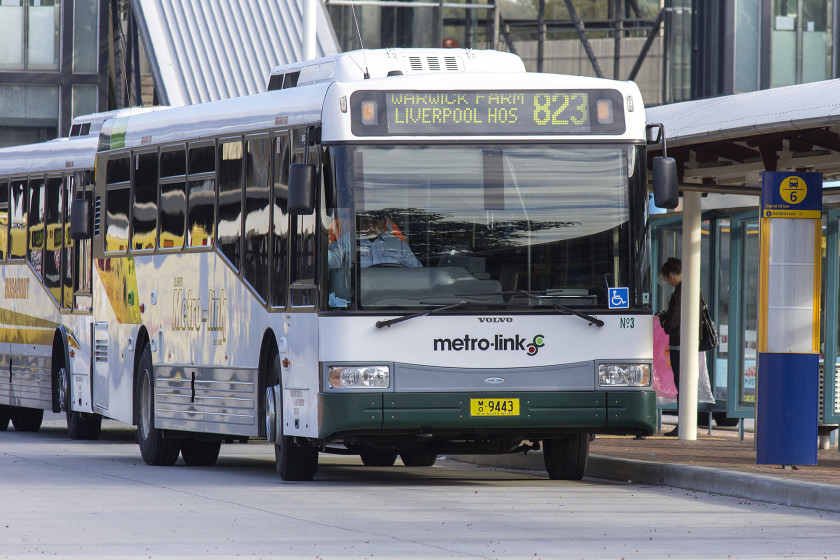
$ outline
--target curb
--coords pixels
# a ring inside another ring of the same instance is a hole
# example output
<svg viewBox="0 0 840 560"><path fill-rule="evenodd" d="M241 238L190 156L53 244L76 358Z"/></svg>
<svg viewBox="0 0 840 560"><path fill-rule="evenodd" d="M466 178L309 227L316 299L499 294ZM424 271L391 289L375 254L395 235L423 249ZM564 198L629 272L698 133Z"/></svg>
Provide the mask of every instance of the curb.
<svg viewBox="0 0 840 560"><path fill-rule="evenodd" d="M710 493L750 500L817 510L840 513L840 485L789 481L766 475L720 470L708 467L661 463L615 458L598 455L590 455L585 472L586 477L656 486L665 486ZM527 454L495 455L461 455L449 457L450 460L498 468L544 472L542 452L531 452Z"/></svg>

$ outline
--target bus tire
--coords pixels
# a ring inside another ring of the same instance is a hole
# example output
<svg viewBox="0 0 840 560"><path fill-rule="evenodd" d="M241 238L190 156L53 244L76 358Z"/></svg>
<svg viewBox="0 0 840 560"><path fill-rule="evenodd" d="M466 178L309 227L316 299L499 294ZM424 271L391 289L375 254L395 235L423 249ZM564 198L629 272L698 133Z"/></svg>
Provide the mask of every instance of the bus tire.
<svg viewBox="0 0 840 560"><path fill-rule="evenodd" d="M433 453L401 453L400 457L403 463L407 467L429 467L434 465L438 456Z"/></svg>
<svg viewBox="0 0 840 560"><path fill-rule="evenodd" d="M11 415L11 419L16 431L23 432L37 432L41 426L43 418L44 409L37 409L17 407L13 407Z"/></svg>
<svg viewBox="0 0 840 560"><path fill-rule="evenodd" d="M560 439L543 440L543 450L545 466L550 479L555 480L579 480L583 477L589 453L589 434L572 434Z"/></svg>
<svg viewBox="0 0 840 560"><path fill-rule="evenodd" d="M70 377L67 373L66 368L61 367L58 374L59 383L63 384L64 388L61 400L61 406L65 409L68 434L72 440L97 440L101 432L101 426L102 416L94 414L71 411L72 401L72 385Z"/></svg>
<svg viewBox="0 0 840 560"><path fill-rule="evenodd" d="M282 393L281 389L280 407L276 412L280 419L281 430L276 434L275 453L275 467L281 478L285 481L311 481L316 473L318 464L318 450L307 441L303 440L296 441L295 437L284 435L282 429L283 423L282 416L283 412ZM271 359L269 372L282 385L280 377L280 356L275 352Z"/></svg>
<svg viewBox="0 0 840 560"><path fill-rule="evenodd" d="M11 419L11 408L5 405L0 405L0 431L6 431L9 423Z"/></svg>
<svg viewBox="0 0 840 560"><path fill-rule="evenodd" d="M135 403L138 413L137 439L144 462L151 466L171 466L176 462L180 451L179 440L165 438L162 430L154 428L154 384L153 369L151 352L147 343L142 352L137 371L135 391Z"/></svg>
<svg viewBox="0 0 840 560"><path fill-rule="evenodd" d="M360 453L360 457L364 465L370 467L389 467L394 465L397 457L397 453L374 451L365 451Z"/></svg>
<svg viewBox="0 0 840 560"><path fill-rule="evenodd" d="M219 456L221 444L221 440L200 440L193 438L181 441L181 455L185 463L190 466L211 466L215 464Z"/></svg>

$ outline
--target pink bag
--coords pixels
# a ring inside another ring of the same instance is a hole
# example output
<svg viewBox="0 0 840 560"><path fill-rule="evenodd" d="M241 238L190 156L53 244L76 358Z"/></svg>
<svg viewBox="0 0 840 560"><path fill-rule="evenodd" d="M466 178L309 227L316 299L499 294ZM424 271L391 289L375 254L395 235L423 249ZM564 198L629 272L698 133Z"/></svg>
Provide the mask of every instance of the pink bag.
<svg viewBox="0 0 840 560"><path fill-rule="evenodd" d="M674 383L674 375L670 363L669 342L669 338L662 327L658 319L654 317L653 344L653 386L657 396L661 398L674 399L677 395L677 390Z"/></svg>

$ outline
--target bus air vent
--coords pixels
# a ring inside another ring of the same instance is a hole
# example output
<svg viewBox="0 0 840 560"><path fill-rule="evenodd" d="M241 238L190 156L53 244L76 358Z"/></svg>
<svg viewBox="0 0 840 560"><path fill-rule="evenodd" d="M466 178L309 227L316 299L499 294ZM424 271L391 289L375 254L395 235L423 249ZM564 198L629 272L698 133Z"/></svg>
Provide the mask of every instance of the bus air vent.
<svg viewBox="0 0 840 560"><path fill-rule="evenodd" d="M97 338L95 344L94 355L94 359L96 363L106 363L108 360L108 339L103 340Z"/></svg>
<svg viewBox="0 0 840 560"><path fill-rule="evenodd" d="M101 221L101 197L96 197L95 201L94 216L94 237L99 237L100 233Z"/></svg>
<svg viewBox="0 0 840 560"><path fill-rule="evenodd" d="M427 57L427 61L428 65L430 71L440 71L441 69L440 62L438 58L436 57Z"/></svg>
<svg viewBox="0 0 840 560"><path fill-rule="evenodd" d="M446 66L446 71L458 71L459 69L457 58L452 56L448 56L443 58Z"/></svg>
<svg viewBox="0 0 840 560"><path fill-rule="evenodd" d="M421 58L417 56L408 57L410 67L413 72L422 72L424 70Z"/></svg>

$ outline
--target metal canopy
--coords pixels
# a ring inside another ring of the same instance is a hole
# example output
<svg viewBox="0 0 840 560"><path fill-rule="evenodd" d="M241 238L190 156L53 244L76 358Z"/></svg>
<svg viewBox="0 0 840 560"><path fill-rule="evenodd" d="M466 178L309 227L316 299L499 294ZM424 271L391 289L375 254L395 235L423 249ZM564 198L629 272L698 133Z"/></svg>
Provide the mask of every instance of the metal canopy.
<svg viewBox="0 0 840 560"><path fill-rule="evenodd" d="M272 67L300 60L303 52L302 21L304 0L131 0L131 4L150 63L160 99L163 104L180 106L264 92ZM321 2L317 2L316 10L317 30L316 56L332 55L340 51L326 10Z"/></svg>
<svg viewBox="0 0 840 560"><path fill-rule="evenodd" d="M840 79L838 79L648 108L647 116L648 123L663 123L666 131L668 155L676 159L681 190L694 190L711 193L758 194L762 171L816 171L824 173L826 182L840 178ZM653 155L660 153L662 149L655 149Z"/></svg>

